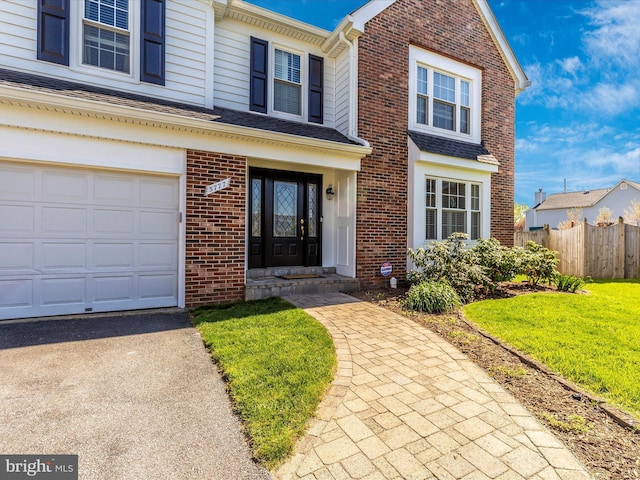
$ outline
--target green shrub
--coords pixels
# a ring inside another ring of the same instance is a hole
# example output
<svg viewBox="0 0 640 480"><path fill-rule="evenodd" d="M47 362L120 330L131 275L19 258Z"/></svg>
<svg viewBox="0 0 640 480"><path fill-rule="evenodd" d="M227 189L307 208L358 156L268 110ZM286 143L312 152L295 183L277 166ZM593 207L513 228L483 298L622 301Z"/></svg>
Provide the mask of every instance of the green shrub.
<svg viewBox="0 0 640 480"><path fill-rule="evenodd" d="M588 281L580 277L569 275L558 274L555 278L554 282L556 285L558 290L566 292L575 293L579 289L583 287Z"/></svg>
<svg viewBox="0 0 640 480"><path fill-rule="evenodd" d="M408 278L411 283L420 283L425 281L440 282L446 282L454 289L462 302L467 303L472 300L478 287L486 285L489 280L484 273L484 269L478 263L477 255L473 249L467 247L464 241L467 236L462 233L454 233L448 239L441 241L435 241L422 248L408 250L408 255L416 268L408 273Z"/></svg>
<svg viewBox="0 0 640 480"><path fill-rule="evenodd" d="M499 241L493 237L488 239L481 239L474 248L478 261L479 265L483 267L486 275L490 281L488 287L493 291L499 282L509 281L513 280L520 271L521 267L521 258L520 251L502 246Z"/></svg>
<svg viewBox="0 0 640 480"><path fill-rule="evenodd" d="M551 284L557 275L556 266L558 263L557 252L549 249L532 241L528 241L525 249L518 247L514 247L514 249L520 257L520 273L526 276L528 281L532 285L538 285L542 280Z"/></svg>
<svg viewBox="0 0 640 480"><path fill-rule="evenodd" d="M456 308L461 304L460 298L454 289L447 283L443 281L422 281L424 282L412 285L408 291L405 303L406 308L416 311L431 313L441 313L450 312Z"/></svg>

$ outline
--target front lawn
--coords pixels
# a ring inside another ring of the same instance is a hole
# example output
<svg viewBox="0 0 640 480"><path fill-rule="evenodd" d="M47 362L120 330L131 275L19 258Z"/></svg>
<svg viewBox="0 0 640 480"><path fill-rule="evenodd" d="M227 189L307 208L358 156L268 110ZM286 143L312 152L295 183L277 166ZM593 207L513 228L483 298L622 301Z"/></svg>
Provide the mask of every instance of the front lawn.
<svg viewBox="0 0 640 480"><path fill-rule="evenodd" d="M480 301L463 307L465 316L488 332L537 359L565 377L635 413L640 415L640 284L639 280L619 280L615 281L600 281L585 286L589 294L544 293L518 296L506 299Z"/></svg>
<svg viewBox="0 0 640 480"><path fill-rule="evenodd" d="M305 312L280 299L235 304L231 306L204 308L195 310L193 320L213 358L218 364L228 385L235 407L251 440L254 456L268 468L274 468L293 451L294 443L304 432L333 376L336 360L333 343L325 328Z"/></svg>

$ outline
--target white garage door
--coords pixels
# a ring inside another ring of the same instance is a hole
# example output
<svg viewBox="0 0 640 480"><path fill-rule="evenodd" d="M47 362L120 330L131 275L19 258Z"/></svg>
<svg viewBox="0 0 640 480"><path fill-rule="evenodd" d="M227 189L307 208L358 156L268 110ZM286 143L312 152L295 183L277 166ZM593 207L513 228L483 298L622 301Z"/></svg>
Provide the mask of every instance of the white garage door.
<svg viewBox="0 0 640 480"><path fill-rule="evenodd" d="M0 162L0 319L173 306L177 305L178 285L179 179L171 177Z"/></svg>

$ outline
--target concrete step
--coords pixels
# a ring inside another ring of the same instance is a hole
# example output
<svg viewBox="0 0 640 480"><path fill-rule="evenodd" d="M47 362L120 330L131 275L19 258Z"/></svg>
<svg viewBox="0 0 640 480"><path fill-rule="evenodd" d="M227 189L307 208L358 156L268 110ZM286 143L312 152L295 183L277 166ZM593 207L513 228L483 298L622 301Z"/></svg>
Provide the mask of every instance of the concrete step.
<svg viewBox="0 0 640 480"><path fill-rule="evenodd" d="M346 293L360 290L360 280L336 274L334 267L281 267L276 269L255 269L260 271L251 270L247 271L247 278L245 288L245 300L255 300L272 297L286 297L291 295L342 292ZM301 275L303 274L312 274L319 275L319 277L288 280L280 277L284 275Z"/></svg>

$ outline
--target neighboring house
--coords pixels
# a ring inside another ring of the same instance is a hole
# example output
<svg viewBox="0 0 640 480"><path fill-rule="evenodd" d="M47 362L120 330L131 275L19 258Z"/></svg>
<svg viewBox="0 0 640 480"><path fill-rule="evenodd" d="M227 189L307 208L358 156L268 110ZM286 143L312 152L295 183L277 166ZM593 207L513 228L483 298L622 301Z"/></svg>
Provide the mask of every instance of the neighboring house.
<svg viewBox="0 0 640 480"><path fill-rule="evenodd" d="M589 223L595 223L602 209L608 209L611 214L611 221L616 221L620 217L625 217L626 213L632 211L632 202L640 202L640 183L622 179L612 188L553 194L548 196L540 189L535 195L535 206L526 211L526 230L541 228L548 224L550 228L558 228L558 225L568 219L569 212L579 210L581 221L586 218Z"/></svg>
<svg viewBox="0 0 640 480"><path fill-rule="evenodd" d="M0 319L171 306L187 307L242 299L249 274L271 267L324 266L369 288L384 284L379 264L392 261L395 276L404 276L407 249L461 230L476 238L494 235L506 244L512 241L514 95L529 85L485 0L442 2L415 0L374 0L348 16L331 32L280 15L239 0L5 0L0 7Z"/></svg>

